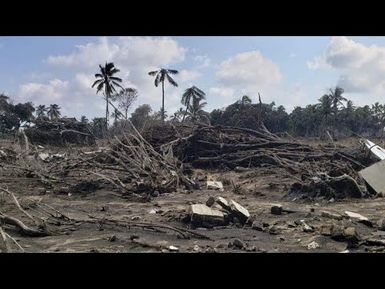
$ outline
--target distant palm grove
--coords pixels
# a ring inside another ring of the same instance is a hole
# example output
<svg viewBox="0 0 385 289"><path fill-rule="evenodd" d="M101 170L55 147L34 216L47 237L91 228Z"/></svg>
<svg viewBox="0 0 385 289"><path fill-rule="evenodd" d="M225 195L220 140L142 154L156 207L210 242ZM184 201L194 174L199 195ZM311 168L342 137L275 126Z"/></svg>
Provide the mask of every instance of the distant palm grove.
<svg viewBox="0 0 385 289"><path fill-rule="evenodd" d="M275 133L282 133L286 132L294 136L311 137L322 137L329 134L335 137L341 137L354 135L375 136L383 136L383 129L385 125L385 105L378 103L362 106L355 106L346 96L342 87L331 88L327 94L321 94L317 103L308 105L304 107L295 107L291 113L287 113L286 109L281 105L263 103L257 96L240 95L238 100L226 107L208 112L204 110L206 103L206 93L196 86L188 87L181 96L181 108L167 116L167 95L166 90L177 86L177 70L165 68L148 72L149 76L154 77L154 84L157 88L160 83L162 90L159 98L161 105L160 111L153 111L149 104L140 105L129 115L128 113L134 103L140 96L140 91L131 87L124 87L122 79L117 74L121 71L112 63L107 63L103 66L99 64L99 71L95 75L96 80L91 86L96 89L96 93L102 92L106 105L105 117L99 117L89 121L85 115L78 120L82 123L89 125L91 131L98 137L103 137L107 131L125 127L126 122L130 121L137 129L142 130L157 122L164 122L176 124L181 123L189 125L199 124L233 126L256 129L263 123L269 130ZM0 135L12 134L21 127L28 127L36 121L47 121L56 122L61 120L60 107L55 103L47 107L41 104L34 106L31 102L14 104L7 95L0 94ZM114 123L109 124L110 117ZM172 85L165 86L166 82Z"/></svg>

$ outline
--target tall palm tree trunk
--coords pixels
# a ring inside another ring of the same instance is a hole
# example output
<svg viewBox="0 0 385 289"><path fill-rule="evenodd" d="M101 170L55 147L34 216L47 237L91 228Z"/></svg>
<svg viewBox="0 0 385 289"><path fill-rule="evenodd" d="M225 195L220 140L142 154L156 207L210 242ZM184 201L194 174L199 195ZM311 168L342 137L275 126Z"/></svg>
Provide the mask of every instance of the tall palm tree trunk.
<svg viewBox="0 0 385 289"><path fill-rule="evenodd" d="M189 102L186 107L186 109L183 116L182 121L183 123L185 119L185 117L186 117L189 106Z"/></svg>
<svg viewBox="0 0 385 289"><path fill-rule="evenodd" d="M109 107L108 103L109 105L108 98L108 93L106 93L106 128L108 128L109 120Z"/></svg>
<svg viewBox="0 0 385 289"><path fill-rule="evenodd" d="M164 81L162 81L162 120L163 122L165 118L164 115Z"/></svg>

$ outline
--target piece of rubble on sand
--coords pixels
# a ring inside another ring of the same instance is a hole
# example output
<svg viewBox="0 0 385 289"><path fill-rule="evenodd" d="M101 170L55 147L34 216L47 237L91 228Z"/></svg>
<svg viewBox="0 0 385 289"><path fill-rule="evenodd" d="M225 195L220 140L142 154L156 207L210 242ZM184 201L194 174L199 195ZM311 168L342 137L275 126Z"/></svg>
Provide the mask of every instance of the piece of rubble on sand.
<svg viewBox="0 0 385 289"><path fill-rule="evenodd" d="M238 203L233 200L230 200L229 204L231 211L240 221L244 223L245 222L250 218L250 214L249 211Z"/></svg>
<svg viewBox="0 0 385 289"><path fill-rule="evenodd" d="M214 209L209 207L204 204L195 204L191 205L190 210L191 222L195 225L199 226L208 227L223 225L225 224L225 214L219 210Z"/></svg>
<svg viewBox="0 0 385 289"><path fill-rule="evenodd" d="M321 214L322 217L324 217L337 220L342 220L343 218L343 216L339 214L330 212L328 211L322 211Z"/></svg>
<svg viewBox="0 0 385 289"><path fill-rule="evenodd" d="M368 185L378 194L385 194L385 180L384 176L385 166L385 160L382 160L358 172L359 176L363 178Z"/></svg>
<svg viewBox="0 0 385 289"><path fill-rule="evenodd" d="M216 181L207 181L207 189L212 189L221 191L225 191L224 190L222 182Z"/></svg>
<svg viewBox="0 0 385 289"><path fill-rule="evenodd" d="M348 211L345 211L345 216L346 214L349 218L357 220L357 221L362 223L371 227L373 226L372 222L366 217L357 213Z"/></svg>

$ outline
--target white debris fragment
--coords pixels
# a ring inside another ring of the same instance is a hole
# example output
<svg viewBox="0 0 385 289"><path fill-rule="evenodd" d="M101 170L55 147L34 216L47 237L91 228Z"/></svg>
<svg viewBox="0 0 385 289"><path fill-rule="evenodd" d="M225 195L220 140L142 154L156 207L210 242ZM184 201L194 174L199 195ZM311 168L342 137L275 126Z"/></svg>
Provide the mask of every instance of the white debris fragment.
<svg viewBox="0 0 385 289"><path fill-rule="evenodd" d="M364 139L363 141L365 145L377 158L381 160L385 160L385 149L384 149L367 139Z"/></svg>
<svg viewBox="0 0 385 289"><path fill-rule="evenodd" d="M158 212L154 209L153 209L149 211L149 214L155 214Z"/></svg>
<svg viewBox="0 0 385 289"><path fill-rule="evenodd" d="M355 219L357 219L361 221L369 221L369 219L368 218L357 213L352 212L348 211L345 211L345 214L349 217Z"/></svg>
<svg viewBox="0 0 385 289"><path fill-rule="evenodd" d="M318 248L321 246L316 242L314 241L310 243L307 245L307 247L309 250Z"/></svg>
<svg viewBox="0 0 385 289"><path fill-rule="evenodd" d="M179 251L179 248L171 245L171 247L170 245L168 249L171 251Z"/></svg>
<svg viewBox="0 0 385 289"><path fill-rule="evenodd" d="M231 209L235 214L243 216L242 217L242 218L247 219L251 216L250 215L249 211L238 203L233 200L230 200L229 204Z"/></svg>
<svg viewBox="0 0 385 289"><path fill-rule="evenodd" d="M222 182L216 181L207 181L207 189L216 189L220 191L224 191L224 190Z"/></svg>
<svg viewBox="0 0 385 289"><path fill-rule="evenodd" d="M50 154L48 153L39 153L38 157L42 160L44 161L48 159L50 156Z"/></svg>

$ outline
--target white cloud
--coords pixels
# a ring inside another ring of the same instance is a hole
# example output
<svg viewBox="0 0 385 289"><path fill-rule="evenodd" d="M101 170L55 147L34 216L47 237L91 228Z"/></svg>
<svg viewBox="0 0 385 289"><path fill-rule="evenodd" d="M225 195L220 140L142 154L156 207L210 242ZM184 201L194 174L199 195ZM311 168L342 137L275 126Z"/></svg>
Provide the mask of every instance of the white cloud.
<svg viewBox="0 0 385 289"><path fill-rule="evenodd" d="M179 73L179 77L182 82L187 82L195 80L201 77L201 73L200 73L196 71L190 70L181 70Z"/></svg>
<svg viewBox="0 0 385 289"><path fill-rule="evenodd" d="M211 62L211 59L206 55L198 55L194 57L194 62L195 60L198 64L198 68L204 68L210 66Z"/></svg>
<svg viewBox="0 0 385 289"><path fill-rule="evenodd" d="M117 76L122 77L124 86L137 88L139 92L139 97L136 105L148 103L157 111L161 105L161 89L154 87L154 78L148 75L149 71L162 67L174 69L173 65L183 61L187 50L174 39L167 37L100 37L96 41L81 45L75 46L74 51L65 55L50 56L44 61L50 66L68 75L75 75L74 77L60 81L65 83L66 87L60 87L58 80L45 81L41 80L23 84L19 88L19 94L23 99L27 98L37 104L48 104L56 101L63 109L63 114L79 116L85 114L91 118L95 116L103 116L105 103L101 94L96 95L96 90L90 87L95 80L94 75L99 69L98 65L107 62L113 62L120 70ZM170 112L179 107L181 88L174 88L166 82L165 89L165 98L166 110ZM182 70L180 74L171 76L180 84L197 79L201 75L197 72L190 70Z"/></svg>
<svg viewBox="0 0 385 289"><path fill-rule="evenodd" d="M27 83L20 86L19 93L19 97L24 100L47 104L57 102L63 99L68 91L69 87L69 81L63 81L59 79L52 79L46 84L34 82Z"/></svg>
<svg viewBox="0 0 385 289"><path fill-rule="evenodd" d="M233 102L239 98L244 94L247 94L253 97L259 92L263 95L267 95L267 100L271 97L273 92L279 87L282 77L279 66L265 57L258 51L251 51L238 54L224 61L220 64L216 73L217 80L220 85L211 88L210 92L217 96L225 99L227 104Z"/></svg>
<svg viewBox="0 0 385 289"><path fill-rule="evenodd" d="M319 69L328 67L337 70L340 74L340 78L337 83L344 88L346 92L357 93L370 93L379 96L385 94L385 47L373 45L367 46L352 40L346 37L333 37L327 47L323 55L317 57L312 61L308 62L309 68L315 69Z"/></svg>

